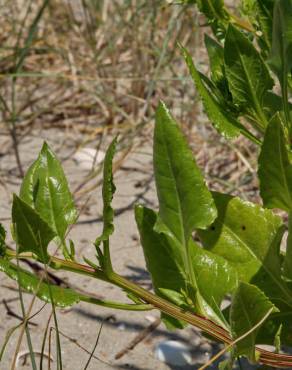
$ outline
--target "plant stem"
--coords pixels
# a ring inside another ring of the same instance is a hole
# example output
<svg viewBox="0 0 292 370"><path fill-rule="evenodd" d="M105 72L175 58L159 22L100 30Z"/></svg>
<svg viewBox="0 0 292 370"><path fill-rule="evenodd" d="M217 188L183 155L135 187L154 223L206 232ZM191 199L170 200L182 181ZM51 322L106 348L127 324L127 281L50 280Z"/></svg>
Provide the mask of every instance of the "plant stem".
<svg viewBox="0 0 292 370"><path fill-rule="evenodd" d="M94 297L90 297L83 295L81 297L80 295L80 300L86 302L96 304L100 306L122 310L133 311L142 311L151 310L155 307L149 304L127 304L119 303L111 301L100 300Z"/></svg>
<svg viewBox="0 0 292 370"><path fill-rule="evenodd" d="M57 257L51 256L48 266L54 269L59 270L59 269L81 274L107 282L119 287L133 294L141 299L145 302L153 306L152 308L156 308L169 315L177 319L182 320L190 324L199 328L219 340L227 344L232 342L228 331L204 317L197 315L194 313L181 308L163 298L159 297L136 284L119 275L112 271L108 274L101 270L71 261L61 259ZM32 253L21 253L18 258L35 258ZM15 252L8 248L7 255L11 258L15 258ZM146 305L137 305L145 309Z"/></svg>

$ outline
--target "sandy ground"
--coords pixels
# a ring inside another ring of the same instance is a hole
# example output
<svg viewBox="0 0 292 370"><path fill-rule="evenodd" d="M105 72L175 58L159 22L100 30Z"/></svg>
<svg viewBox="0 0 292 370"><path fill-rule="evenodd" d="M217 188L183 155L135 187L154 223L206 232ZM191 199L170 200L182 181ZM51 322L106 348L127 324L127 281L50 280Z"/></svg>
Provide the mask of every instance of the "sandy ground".
<svg viewBox="0 0 292 370"><path fill-rule="evenodd" d="M68 310L57 310L59 330L65 335L61 335L63 363L63 369L83 369L89 356L81 347L91 351L95 343L100 326L103 325L95 355L88 369L135 369L140 370L195 369L219 350L219 346L210 344L199 332L192 328L181 331L168 332L162 324L139 344L117 361L114 356L122 350L145 328L150 325L149 318L158 318L160 313L156 311L136 313L108 309L84 303L80 303ZM145 265L142 250L140 246L133 213L133 204L139 202L153 207L157 205L153 182L151 148L151 142L149 139L146 144L133 151L127 158L115 176L117 190L113 204L116 211L115 232L111 240L113 263L115 270L146 288L151 289L151 283ZM83 256L94 258L94 248L92 244L101 229L100 214L102 207L101 192L99 188L91 193L91 197L85 210L69 235L75 242L78 257L81 261ZM62 132L55 130L46 130L33 133L22 140L20 147L25 168L34 160L45 138L62 159L67 158L72 148L64 145ZM19 192L20 180L15 177L16 171L14 156L11 150L0 161L3 182L8 188L2 186L0 194L1 220L8 230L11 204L11 192ZM19 323L19 320L9 315L2 300L7 300L10 310L21 315L16 283L0 273L0 343L2 343L8 329ZM154 358L154 350L158 342L173 339L186 344L192 348L193 365L184 367L177 367L165 364ZM60 273L57 275L85 290L116 301L126 301L125 294L119 290L100 282L71 274ZM35 352L40 351L44 332L50 312L50 308L48 304L33 320L34 325L29 325ZM71 189L75 189L87 173L70 158L63 161L65 171L70 181ZM6 370L10 368L19 334L17 330L9 342L0 366L0 370ZM19 363L18 369L31 369L29 359L23 362L23 357ZM27 353L27 344L24 336L21 347L21 354ZM32 312L36 312L44 304L38 300L34 305ZM6 151L9 147L7 140L2 138L1 149ZM52 330L52 356L56 358L54 335ZM24 294L26 308L31 301L33 296ZM52 362L52 369L56 369L56 362ZM82 204L87 198L83 198L78 204ZM48 352L48 340L46 350ZM54 326L52 320L50 325Z"/></svg>

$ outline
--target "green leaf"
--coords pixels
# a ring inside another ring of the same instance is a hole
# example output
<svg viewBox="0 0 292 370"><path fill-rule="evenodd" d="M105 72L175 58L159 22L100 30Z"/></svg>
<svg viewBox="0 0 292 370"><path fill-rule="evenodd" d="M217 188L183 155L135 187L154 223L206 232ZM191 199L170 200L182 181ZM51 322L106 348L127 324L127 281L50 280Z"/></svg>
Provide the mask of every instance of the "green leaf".
<svg viewBox="0 0 292 370"><path fill-rule="evenodd" d="M291 72L292 64L292 0L277 0L275 3L273 21L273 34L271 56L269 62L271 67L278 77L282 88L287 82L287 74Z"/></svg>
<svg viewBox="0 0 292 370"><path fill-rule="evenodd" d="M14 193L12 209L12 219L15 237L18 248L18 253L27 252L33 252L44 262L48 262L49 258L47 251L47 248L50 241L56 236L54 231L50 227L40 216L37 212L16 195Z"/></svg>
<svg viewBox="0 0 292 370"><path fill-rule="evenodd" d="M54 231L57 236L63 241L67 230L68 226L76 221L77 216L77 212L75 208L73 198L70 192L64 172L60 163L53 152L45 142L37 159L32 165L27 172L23 181L20 192L20 198L36 210L39 214L49 225Z"/></svg>
<svg viewBox="0 0 292 370"><path fill-rule="evenodd" d="M256 11L258 23L260 27L260 31L262 32L262 37L261 35L260 40L263 42L262 49L264 45L265 49L266 53L270 51L272 43L272 39L273 19L273 12L275 0L257 0L256 3Z"/></svg>
<svg viewBox="0 0 292 370"><path fill-rule="evenodd" d="M223 103L226 111L224 112L228 111L228 107L234 108L231 102L232 97L229 90L228 86L228 82L225 74L224 63L224 50L221 45L206 34L204 40L205 44L208 54L210 65L211 75L211 79L221 93L222 97L220 97L222 100L222 104L218 97L218 102L221 106L221 108ZM230 106L227 106L227 101L230 101ZM210 89L216 96L214 89Z"/></svg>
<svg viewBox="0 0 292 370"><path fill-rule="evenodd" d="M198 232L204 247L216 254L221 256L226 260L235 268L239 275L239 280L252 283L258 286L273 302L277 302L277 307L279 301L292 307L292 294L286 283L281 277L281 268L280 245L283 234L285 229L282 223L281 218L275 215L269 210L249 202L241 200L240 198L218 193L213 194L218 212L218 217L208 230Z"/></svg>
<svg viewBox="0 0 292 370"><path fill-rule="evenodd" d="M206 17L210 26L211 26L213 32L218 39L223 39L225 34L227 24L229 19L229 15L226 10L224 4L224 0L197 0L197 4L199 9Z"/></svg>
<svg viewBox="0 0 292 370"><path fill-rule="evenodd" d="M178 126L163 103L160 103L156 115L156 123L154 135L154 152L153 156L155 180L159 202L159 216L162 221L182 245L188 243L191 233L198 228L205 228L212 223L216 216L216 210L212 196L207 187L190 149Z"/></svg>
<svg viewBox="0 0 292 370"><path fill-rule="evenodd" d="M224 137L228 139L232 139L236 137L241 133L252 140L256 141L248 131L235 119L225 111L224 111L220 105L209 91L202 80L200 74L197 70L188 51L185 48L181 47L185 60L192 78L199 93L202 99L203 105L207 115L214 126Z"/></svg>
<svg viewBox="0 0 292 370"><path fill-rule="evenodd" d="M225 70L234 103L247 109L245 110L253 115L257 120L260 128L264 128L267 124L267 120L262 110L262 104L265 93L273 87L274 83L262 58L253 45L243 33L230 24L227 32L224 50Z"/></svg>
<svg viewBox="0 0 292 370"><path fill-rule="evenodd" d="M52 295L55 306L64 307L71 306L76 303L80 301L78 293L73 290L68 288L64 288L51 284L49 288L48 283L44 281L40 281L37 277L28 271L4 259L0 259L0 270L7 274L8 276L19 283L22 288L29 292L34 294L43 301L51 303L51 297ZM52 294L50 296L50 289Z"/></svg>
<svg viewBox="0 0 292 370"><path fill-rule="evenodd" d="M138 206L135 210L136 220L140 235L141 241L148 271L150 272L155 292L159 295L183 308L187 307L192 308L192 302L188 296L188 277L186 264L184 255L185 251L184 246L179 243L170 232L166 233L160 233L155 230L155 225L157 221L157 216L155 212L143 206ZM199 313L212 319L224 326L225 324L217 313L217 310L226 294L231 292L237 287L237 274L230 264L221 257L213 254L199 247L191 240L189 244L191 267L194 273L196 281L196 296L200 311Z"/></svg>
<svg viewBox="0 0 292 370"><path fill-rule="evenodd" d="M0 226L0 257L4 255L5 254L6 246L5 240L6 238L6 232L3 226L2 225L1 223Z"/></svg>
<svg viewBox="0 0 292 370"><path fill-rule="evenodd" d="M244 335L258 324L268 313L277 312L278 310L259 288L253 285L241 282L233 297L230 313L230 322L232 334L234 340ZM252 362L256 361L255 349L256 339L259 328L257 328L237 343L237 355L246 355Z"/></svg>
<svg viewBox="0 0 292 370"><path fill-rule="evenodd" d="M260 193L265 207L272 208L279 208L287 211L292 210L292 167L289 160L283 128L280 116L277 113L271 120L266 130L262 147L258 162L259 166L258 174L260 182Z"/></svg>
<svg viewBox="0 0 292 370"><path fill-rule="evenodd" d="M223 80L225 80L224 65L224 50L222 46L221 45L206 34L205 34L204 38L205 44L208 54L210 64L211 76L212 81L217 85L221 85Z"/></svg>
<svg viewBox="0 0 292 370"><path fill-rule="evenodd" d="M272 42L272 32L273 16L274 0L243 0L243 7L242 5L243 12L248 18L253 25L256 32L255 35L257 37L257 41L262 50L261 50L265 57L269 54Z"/></svg>
<svg viewBox="0 0 292 370"><path fill-rule="evenodd" d="M185 272L180 266L183 266L182 255L181 256L180 246L170 242L164 234L160 234L153 230L158 217L155 212L143 206L136 206L135 213L136 222L138 227L148 272L150 272L153 285L156 294L173 302L181 307L187 307L186 294L187 286ZM178 327L184 327L183 323L177 320L172 324ZM166 315L165 319L168 323L168 318Z"/></svg>
<svg viewBox="0 0 292 370"><path fill-rule="evenodd" d="M272 92L267 92L264 97L263 104L263 109L265 113L269 120L277 113L279 113L282 118L284 112L283 109L283 102L282 97ZM289 112L291 113L292 109L292 105L290 102L288 105Z"/></svg>
<svg viewBox="0 0 292 370"><path fill-rule="evenodd" d="M291 281L292 281L292 212L291 210L289 214L288 227L288 234L286 246L286 252L284 260L283 269L283 274L285 277L287 279Z"/></svg>
<svg viewBox="0 0 292 370"><path fill-rule="evenodd" d="M112 198L113 200L113 195L116 189L113 180L112 167L112 163L116 148L117 138L115 138L111 143L107 150L104 161L103 174L103 185L102 189L103 203L103 231L101 236L96 239L95 244L98 247L102 241L108 240L110 235L114 232L114 227L113 222L114 216L114 212L111 206Z"/></svg>

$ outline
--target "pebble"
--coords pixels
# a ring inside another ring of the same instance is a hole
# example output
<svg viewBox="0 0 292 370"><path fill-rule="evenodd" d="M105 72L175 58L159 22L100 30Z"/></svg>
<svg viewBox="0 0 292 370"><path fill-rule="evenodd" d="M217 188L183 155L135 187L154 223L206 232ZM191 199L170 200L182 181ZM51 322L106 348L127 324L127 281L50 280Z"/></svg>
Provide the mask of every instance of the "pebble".
<svg viewBox="0 0 292 370"><path fill-rule="evenodd" d="M191 355L190 348L184 344L180 342L172 340L163 341L158 344L155 348L154 352L155 358L162 362L164 362L170 365L181 366L190 365L192 361L192 357Z"/></svg>

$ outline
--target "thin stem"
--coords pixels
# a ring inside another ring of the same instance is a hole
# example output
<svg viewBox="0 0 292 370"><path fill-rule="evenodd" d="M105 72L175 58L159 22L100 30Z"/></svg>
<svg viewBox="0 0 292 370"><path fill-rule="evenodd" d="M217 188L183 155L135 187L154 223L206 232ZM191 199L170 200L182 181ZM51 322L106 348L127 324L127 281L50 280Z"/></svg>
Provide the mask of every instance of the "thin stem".
<svg viewBox="0 0 292 370"><path fill-rule="evenodd" d="M80 296L80 300L86 302L106 307L111 308L122 310L133 311L145 311L154 309L153 305L147 304L127 304L110 301L102 300L100 300L94 297L91 297L83 295L84 296Z"/></svg>

